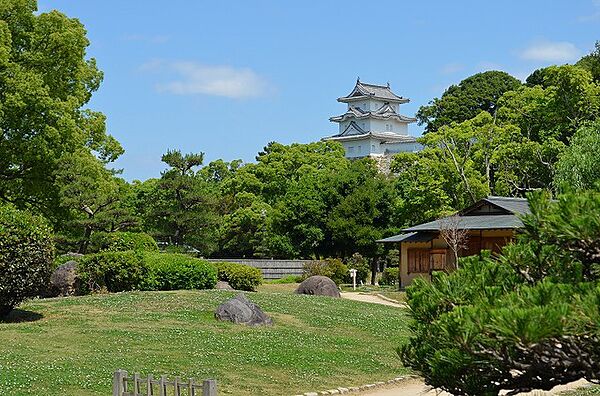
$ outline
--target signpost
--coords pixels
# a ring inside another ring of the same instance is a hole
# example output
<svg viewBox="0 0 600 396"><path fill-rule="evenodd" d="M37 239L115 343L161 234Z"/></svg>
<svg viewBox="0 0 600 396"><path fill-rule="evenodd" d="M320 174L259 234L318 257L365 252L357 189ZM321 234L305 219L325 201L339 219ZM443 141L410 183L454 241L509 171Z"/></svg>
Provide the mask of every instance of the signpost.
<svg viewBox="0 0 600 396"><path fill-rule="evenodd" d="M356 278L357 270L355 269L350 269L349 271L352 278L353 284L353 290L356 290Z"/></svg>

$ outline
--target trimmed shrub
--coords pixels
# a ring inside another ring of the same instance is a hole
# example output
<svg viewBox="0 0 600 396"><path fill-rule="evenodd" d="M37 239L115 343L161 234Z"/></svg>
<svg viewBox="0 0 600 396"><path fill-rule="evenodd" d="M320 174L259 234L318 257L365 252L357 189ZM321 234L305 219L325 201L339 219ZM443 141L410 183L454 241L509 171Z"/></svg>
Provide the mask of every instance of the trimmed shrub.
<svg viewBox="0 0 600 396"><path fill-rule="evenodd" d="M228 282L230 286L237 290L255 291L258 286L262 284L263 278L260 269L246 265L228 262L215 263L218 271L218 276L219 280Z"/></svg>
<svg viewBox="0 0 600 396"><path fill-rule="evenodd" d="M158 247L156 241L148 234L141 232L113 232L109 233L103 232L97 232L92 235L90 246L90 251L94 252L107 251L126 251L133 250L154 251L158 251Z"/></svg>
<svg viewBox="0 0 600 396"><path fill-rule="evenodd" d="M117 292L143 289L148 282L149 276L148 267L144 264L142 252L126 251L122 252L102 252L84 256L80 261L78 266L81 288L80 293L86 294L92 292L98 292L102 291Z"/></svg>
<svg viewBox="0 0 600 396"><path fill-rule="evenodd" d="M0 317L7 315L13 308L27 298L36 296L43 290L49 279L51 266L54 256L54 249L51 230L43 219L28 212L18 210L11 205L0 206Z"/></svg>
<svg viewBox="0 0 600 396"><path fill-rule="evenodd" d="M381 285L388 285L392 286L398 284L399 268L397 267L389 267L385 269L384 268L380 282Z"/></svg>
<svg viewBox="0 0 600 396"><path fill-rule="evenodd" d="M303 277L301 276L289 275L282 278L269 281L266 283L275 284L284 284L301 283L303 279Z"/></svg>
<svg viewBox="0 0 600 396"><path fill-rule="evenodd" d="M150 290L213 289L217 282L217 271L214 266L205 261L182 254L163 253L153 252L144 252L144 262L147 266L150 274L144 287Z"/></svg>
<svg viewBox="0 0 600 396"><path fill-rule="evenodd" d="M312 276L316 276L316 275L329 277L331 279L338 285L348 281L350 275L348 267L344 264L343 264L341 260L329 258L322 261L312 261L304 265L304 270L303 279L306 279Z"/></svg>

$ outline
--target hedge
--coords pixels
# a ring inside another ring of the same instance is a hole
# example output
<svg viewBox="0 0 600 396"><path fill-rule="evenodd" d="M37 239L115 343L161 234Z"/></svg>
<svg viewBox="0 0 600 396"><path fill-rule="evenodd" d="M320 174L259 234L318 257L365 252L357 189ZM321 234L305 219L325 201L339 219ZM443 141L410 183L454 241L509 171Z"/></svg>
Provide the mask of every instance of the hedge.
<svg viewBox="0 0 600 396"><path fill-rule="evenodd" d="M84 294L102 291L117 292L144 289L149 279L149 268L144 264L142 252L128 251L123 252L102 252L85 256L80 259L78 266L78 273L80 279L81 289L79 293Z"/></svg>
<svg viewBox="0 0 600 396"><path fill-rule="evenodd" d="M205 261L182 254L146 252L144 254L144 262L149 267L150 274L146 288L153 290L205 289L213 289L217 281L217 270L211 265Z"/></svg>
<svg viewBox="0 0 600 396"><path fill-rule="evenodd" d="M47 283L50 275L50 269L55 253L51 231L49 226L43 219L28 212L19 210L10 205L0 206L0 317L7 315L13 308L27 298L37 296Z"/></svg>
<svg viewBox="0 0 600 396"><path fill-rule="evenodd" d="M180 254L136 251L126 251L122 252L101 252L85 256L80 261L78 269L81 282L80 294L102 291L117 292L135 290L167 290L190 289L209 289L214 287L217 281L217 272L215 268L205 261Z"/></svg>
<svg viewBox="0 0 600 396"><path fill-rule="evenodd" d="M232 288L238 290L251 291L255 291L257 287L263 283L263 278L260 269L246 265L228 262L215 263L218 271L218 276L219 280L228 282Z"/></svg>
<svg viewBox="0 0 600 396"><path fill-rule="evenodd" d="M158 247L156 241L148 234L141 232L113 232L109 233L103 232L98 232L93 234L90 243L90 252L111 251L126 251L133 250L154 251L158 251Z"/></svg>

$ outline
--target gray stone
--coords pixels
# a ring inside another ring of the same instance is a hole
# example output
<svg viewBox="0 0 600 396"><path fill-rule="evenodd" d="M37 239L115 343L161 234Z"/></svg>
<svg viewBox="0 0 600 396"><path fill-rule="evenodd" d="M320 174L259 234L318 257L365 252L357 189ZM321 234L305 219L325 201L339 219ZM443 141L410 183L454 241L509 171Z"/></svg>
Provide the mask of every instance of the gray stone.
<svg viewBox="0 0 600 396"><path fill-rule="evenodd" d="M298 287L296 291L297 294L302 294L324 296L336 297L340 297L340 293L338 288L336 284L329 278L325 276L311 276L302 282Z"/></svg>
<svg viewBox="0 0 600 396"><path fill-rule="evenodd" d="M57 267L50 277L50 294L54 296L67 296L76 294L79 288L79 279L77 271L78 262L71 260Z"/></svg>
<svg viewBox="0 0 600 396"><path fill-rule="evenodd" d="M215 317L220 320L225 321L229 321L238 324L245 324L250 326L267 325L272 325L272 319L261 310L259 306L248 300L245 294L241 293L235 297L220 305L215 312Z"/></svg>
<svg viewBox="0 0 600 396"><path fill-rule="evenodd" d="M234 289L230 286L228 282L222 281L218 281L216 285L215 284L215 289L220 290L234 291Z"/></svg>

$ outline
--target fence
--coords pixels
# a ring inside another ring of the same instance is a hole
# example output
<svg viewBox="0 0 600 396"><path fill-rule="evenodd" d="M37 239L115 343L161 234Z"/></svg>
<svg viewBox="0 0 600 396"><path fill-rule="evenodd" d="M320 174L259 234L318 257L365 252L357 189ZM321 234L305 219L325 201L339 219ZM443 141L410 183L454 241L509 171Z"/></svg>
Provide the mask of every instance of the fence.
<svg viewBox="0 0 600 396"><path fill-rule="evenodd" d="M210 262L231 262L243 264L258 268L260 269L264 278L268 280L279 279L288 276L298 276L303 274L303 269L305 264L310 262L313 260L288 260L266 259L209 259Z"/></svg>
<svg viewBox="0 0 600 396"><path fill-rule="evenodd" d="M211 379L202 381L202 384L196 383L194 379L190 379L186 381L182 381L179 377L175 377L173 381L168 381L164 374L156 381L151 374L144 378L137 372L132 376L128 375L127 371L122 370L118 370L114 373L113 380L113 396L217 396L217 392L216 381ZM157 387L158 393L154 392Z"/></svg>

